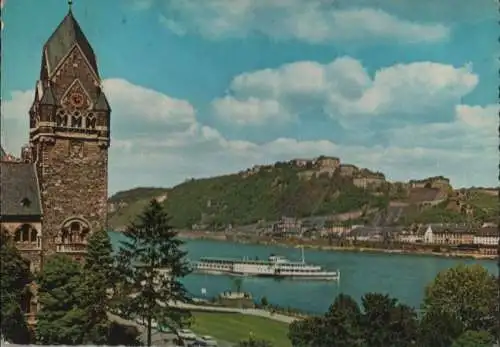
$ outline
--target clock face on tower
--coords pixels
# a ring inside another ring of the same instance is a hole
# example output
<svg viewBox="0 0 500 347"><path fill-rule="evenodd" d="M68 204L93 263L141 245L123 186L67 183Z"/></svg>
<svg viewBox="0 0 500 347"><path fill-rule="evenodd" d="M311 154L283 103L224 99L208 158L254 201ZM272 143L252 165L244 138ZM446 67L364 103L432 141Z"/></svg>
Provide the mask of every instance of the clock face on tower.
<svg viewBox="0 0 500 347"><path fill-rule="evenodd" d="M70 94L70 102L72 106L78 108L83 106L84 102L84 96L80 93L75 93L77 92Z"/></svg>

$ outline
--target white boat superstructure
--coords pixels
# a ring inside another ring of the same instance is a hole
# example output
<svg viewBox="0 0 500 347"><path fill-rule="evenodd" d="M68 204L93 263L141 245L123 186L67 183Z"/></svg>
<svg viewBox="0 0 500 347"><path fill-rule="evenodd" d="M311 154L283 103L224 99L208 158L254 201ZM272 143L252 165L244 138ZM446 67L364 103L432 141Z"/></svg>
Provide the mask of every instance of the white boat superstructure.
<svg viewBox="0 0 500 347"><path fill-rule="evenodd" d="M304 260L304 256L301 262L295 261L291 261L282 256L276 255L270 255L267 260L263 260L246 258L239 259L206 257L202 258L198 261L192 263L194 272L210 274L224 274L244 276L258 276L282 278L308 279L327 280L338 280L340 277L340 271L328 271L317 265L307 264Z"/></svg>

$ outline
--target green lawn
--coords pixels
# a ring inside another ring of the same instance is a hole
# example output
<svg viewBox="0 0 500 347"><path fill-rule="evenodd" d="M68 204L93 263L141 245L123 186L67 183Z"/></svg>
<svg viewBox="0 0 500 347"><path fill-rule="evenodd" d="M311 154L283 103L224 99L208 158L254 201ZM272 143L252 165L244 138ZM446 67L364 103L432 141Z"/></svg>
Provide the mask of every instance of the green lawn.
<svg viewBox="0 0 500 347"><path fill-rule="evenodd" d="M267 340L271 342L273 347L292 347L287 337L288 329L288 324L262 317L232 313L206 312L192 312L194 320L191 328L197 335L209 335L227 342L236 343L249 337L251 331L255 338Z"/></svg>

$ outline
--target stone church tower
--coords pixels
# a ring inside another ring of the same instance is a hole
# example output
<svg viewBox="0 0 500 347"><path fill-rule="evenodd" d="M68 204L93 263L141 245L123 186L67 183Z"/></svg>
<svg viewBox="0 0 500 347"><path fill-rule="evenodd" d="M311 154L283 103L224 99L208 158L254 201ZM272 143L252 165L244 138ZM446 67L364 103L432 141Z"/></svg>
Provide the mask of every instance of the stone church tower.
<svg viewBox="0 0 500 347"><path fill-rule="evenodd" d="M45 44L42 53L40 76L37 82L34 100L29 112L30 122L29 149L22 152L26 159L34 162L39 183L43 216L42 225L43 230L42 247L46 255L56 252L68 254L76 259L81 259L86 250L87 237L93 232L107 227L107 202L108 150L110 143L110 108L102 89L95 55L73 14L71 9Z"/></svg>

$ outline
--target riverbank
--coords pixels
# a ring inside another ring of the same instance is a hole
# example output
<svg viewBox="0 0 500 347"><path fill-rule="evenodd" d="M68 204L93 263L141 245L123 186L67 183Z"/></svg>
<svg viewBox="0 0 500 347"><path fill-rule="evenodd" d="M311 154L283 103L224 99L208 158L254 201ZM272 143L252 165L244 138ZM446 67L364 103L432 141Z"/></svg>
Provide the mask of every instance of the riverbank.
<svg viewBox="0 0 500 347"><path fill-rule="evenodd" d="M228 234L221 232L185 231L180 231L179 236L186 239L197 240L210 240L224 242L232 242L244 244L267 245L289 247L295 247L302 246L305 248L317 250L356 253L377 253L426 256L430 256L446 258L485 260L497 260L497 255L487 255L468 252L437 252L430 250L393 249L359 246L337 246L320 243L316 240L277 239L272 239L264 237L259 237L255 235L243 234L236 233Z"/></svg>

